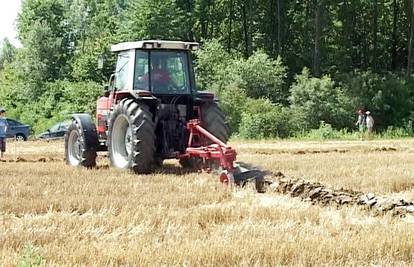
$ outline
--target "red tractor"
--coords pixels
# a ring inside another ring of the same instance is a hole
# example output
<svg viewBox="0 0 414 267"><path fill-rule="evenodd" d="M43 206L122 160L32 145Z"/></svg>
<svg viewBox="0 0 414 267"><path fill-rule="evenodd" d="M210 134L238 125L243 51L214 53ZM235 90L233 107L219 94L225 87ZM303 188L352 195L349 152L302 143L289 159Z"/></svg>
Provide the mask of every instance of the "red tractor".
<svg viewBox="0 0 414 267"><path fill-rule="evenodd" d="M122 43L112 46L112 51L117 53L116 71L110 78L104 95L97 100L96 125L89 114L75 114L65 136L65 155L67 164L74 166L95 167L98 151L108 151L111 165L118 168L129 169L137 173L149 173L155 165L161 165L164 159L177 158L182 166L207 170L218 167L221 172L220 178L222 182L242 183L249 179L255 178L258 189L262 188L262 178L257 171L243 171L234 164L236 152L226 144L229 137L229 130L225 122L225 116L218 106L213 93L196 91L194 72L192 62L192 51L198 50L199 44L190 42L166 41L143 41Z"/></svg>

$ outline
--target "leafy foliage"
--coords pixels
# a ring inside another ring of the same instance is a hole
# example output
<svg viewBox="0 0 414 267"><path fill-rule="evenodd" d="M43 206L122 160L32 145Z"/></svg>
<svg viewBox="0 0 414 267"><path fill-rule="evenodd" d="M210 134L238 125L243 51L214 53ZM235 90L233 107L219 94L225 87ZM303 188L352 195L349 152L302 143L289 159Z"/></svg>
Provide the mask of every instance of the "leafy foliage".
<svg viewBox="0 0 414 267"><path fill-rule="evenodd" d="M357 72L345 75L341 79L349 92L349 95L354 98L357 106L370 111L374 114L376 123L379 126L385 128L390 125L403 126L404 120L411 119L414 102L412 89L414 85L413 81L402 78L395 74L380 75L369 71L365 72Z"/></svg>
<svg viewBox="0 0 414 267"><path fill-rule="evenodd" d="M0 42L0 48L1 46L0 55L0 72L3 68L4 70L5 65L8 64L12 63L15 57L16 50L14 47L7 38L4 38L2 42Z"/></svg>
<svg viewBox="0 0 414 267"><path fill-rule="evenodd" d="M177 4L175 0L131 0L125 12L125 19L121 29L121 34L124 40L158 39L183 39L185 35L186 23L185 13L183 11Z"/></svg>
<svg viewBox="0 0 414 267"><path fill-rule="evenodd" d="M273 60L266 54L262 51L255 51L247 60L241 59L235 60L232 65L231 64L227 70L231 73L235 72L234 79L234 83L244 90L249 97L256 98L266 98L276 103L281 103L286 100L287 92L284 92L284 80L286 77L286 67L284 66L280 57L275 60Z"/></svg>
<svg viewBox="0 0 414 267"><path fill-rule="evenodd" d="M198 84L204 89L212 89L218 91L228 83L227 77L228 78L230 74L226 72L227 66L234 60L231 56L217 40L214 39L204 44L203 49L199 50L196 55L197 57L196 65L197 79Z"/></svg>
<svg viewBox="0 0 414 267"><path fill-rule="evenodd" d="M246 94L243 90L236 86L231 85L222 90L220 97L220 105L223 111L226 115L227 124L230 128L232 132L238 132L242 114L245 110L246 106L246 101L248 98Z"/></svg>
<svg viewBox="0 0 414 267"><path fill-rule="evenodd" d="M98 83L107 80L113 70L113 67L115 63L114 57L109 50L108 43L112 38L109 36L103 36L96 39L90 39L86 40L81 51L74 56L72 65L73 69L72 74L73 78L78 81L92 80ZM99 60L102 60L103 64L102 68L99 68Z"/></svg>
<svg viewBox="0 0 414 267"><path fill-rule="evenodd" d="M353 0L334 1L224 0L24 0L17 24L19 37L23 47L16 49L7 40L3 41L0 53L0 104L8 108L8 114L34 126L37 132L42 130L47 124L75 111L93 112L96 98L114 68L114 56L109 52L112 43L142 39L162 39L196 41L202 42L204 48L195 54L198 87L218 93L232 131L247 137L297 136L314 129L320 132L344 128L352 129L356 110L362 108L371 110L379 130L392 126L405 129L414 120L411 69L414 58L413 45L407 46L414 33L407 30L413 16L412 2L389 0L381 1Z"/></svg>
<svg viewBox="0 0 414 267"><path fill-rule="evenodd" d="M297 76L295 82L290 89L290 99L292 111L293 110L300 113L305 114L303 125L305 129L318 128L320 121L335 125L339 128L352 125L353 106L352 101L341 88L337 87L332 79L328 76L324 76L321 78L316 78L310 77L309 70L305 68L300 75Z"/></svg>
<svg viewBox="0 0 414 267"><path fill-rule="evenodd" d="M271 59L267 54L262 51L256 51L247 59L240 58L235 58L225 51L224 47L219 44L217 40L206 43L205 47L197 55L197 69L199 76L198 81L205 87L210 87L215 91L219 92L225 87L232 85L240 88L245 92L247 96L254 98L268 98L275 102L283 102L286 98L287 92L284 92L284 80L286 77L286 67L284 66L280 57L275 60Z"/></svg>
<svg viewBox="0 0 414 267"><path fill-rule="evenodd" d="M287 137L291 135L290 114L288 109L278 105L274 104L268 100L264 99L249 99L246 105L246 107L241 116L240 131L240 136L245 138L256 139L275 137Z"/></svg>

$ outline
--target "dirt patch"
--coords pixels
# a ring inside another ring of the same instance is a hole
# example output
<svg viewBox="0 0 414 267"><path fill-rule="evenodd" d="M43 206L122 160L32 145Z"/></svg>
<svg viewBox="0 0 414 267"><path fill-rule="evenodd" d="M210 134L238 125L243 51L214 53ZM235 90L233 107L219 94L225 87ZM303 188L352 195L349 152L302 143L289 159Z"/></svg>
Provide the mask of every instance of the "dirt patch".
<svg viewBox="0 0 414 267"><path fill-rule="evenodd" d="M361 152L395 152L399 150L398 148L387 146L381 146L379 147L372 148L352 149L353 150L347 149L314 149L294 150L272 149L262 148L264 149L258 149L248 150L248 152L256 154L266 155L279 154L289 154L298 155L315 154L338 153Z"/></svg>
<svg viewBox="0 0 414 267"><path fill-rule="evenodd" d="M372 149L372 151L377 152L385 152L394 151L398 151L397 148L393 147L389 147L383 146L381 147L379 147Z"/></svg>
<svg viewBox="0 0 414 267"><path fill-rule="evenodd" d="M350 150L344 149L333 149L313 150L308 149L304 150L290 150L270 149L262 149L258 150L254 150L248 151L255 154L269 155L274 154L291 154L298 155L311 154L330 153L345 153L350 152Z"/></svg>
<svg viewBox="0 0 414 267"><path fill-rule="evenodd" d="M350 152L350 150L342 149L326 149L324 150L304 150L294 151L290 153L293 154L300 155L307 154L321 154L330 153L345 153Z"/></svg>
<svg viewBox="0 0 414 267"><path fill-rule="evenodd" d="M0 160L0 162L9 163L38 163L57 162L62 162L65 160L61 158L47 157L43 157L32 159L22 157L18 157L15 159L7 159Z"/></svg>
<svg viewBox="0 0 414 267"><path fill-rule="evenodd" d="M360 205L379 214L390 212L396 216L404 216L408 214L414 214L414 203L401 199L395 199L384 196L377 196L372 193L365 194L365 193L352 190L344 189L337 190L329 188L319 183L314 183L301 179L289 178L279 172L268 176L270 179L269 191L280 192L278 193L288 194L293 197L299 197L305 201L309 201L314 204L325 205Z"/></svg>

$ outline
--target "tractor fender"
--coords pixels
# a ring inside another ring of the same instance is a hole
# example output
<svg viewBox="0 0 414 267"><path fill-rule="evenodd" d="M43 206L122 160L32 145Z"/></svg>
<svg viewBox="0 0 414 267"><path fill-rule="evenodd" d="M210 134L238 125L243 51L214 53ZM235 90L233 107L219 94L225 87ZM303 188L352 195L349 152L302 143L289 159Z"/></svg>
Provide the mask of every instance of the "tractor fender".
<svg viewBox="0 0 414 267"><path fill-rule="evenodd" d="M99 141L96 127L90 115L85 113L81 113L77 114L73 114L72 116L72 120L76 122L79 126L82 133L82 137L84 138L84 143L86 151L87 150L94 149L92 150L97 150L99 146Z"/></svg>
<svg viewBox="0 0 414 267"><path fill-rule="evenodd" d="M194 100L195 100L196 105L201 105L205 103L218 103L219 101L216 97L214 93L207 91L198 91L196 95Z"/></svg>

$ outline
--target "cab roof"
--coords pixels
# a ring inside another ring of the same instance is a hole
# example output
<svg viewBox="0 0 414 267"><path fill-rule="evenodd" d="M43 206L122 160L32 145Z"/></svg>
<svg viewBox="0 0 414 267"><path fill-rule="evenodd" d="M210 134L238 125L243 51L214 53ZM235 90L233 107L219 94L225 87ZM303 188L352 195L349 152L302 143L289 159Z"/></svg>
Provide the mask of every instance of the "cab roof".
<svg viewBox="0 0 414 267"><path fill-rule="evenodd" d="M134 49L164 49L185 50L190 50L194 51L199 48L199 44L195 42L170 41L162 40L142 40L144 41L129 42L125 42L114 45L110 48L112 52L119 52Z"/></svg>

